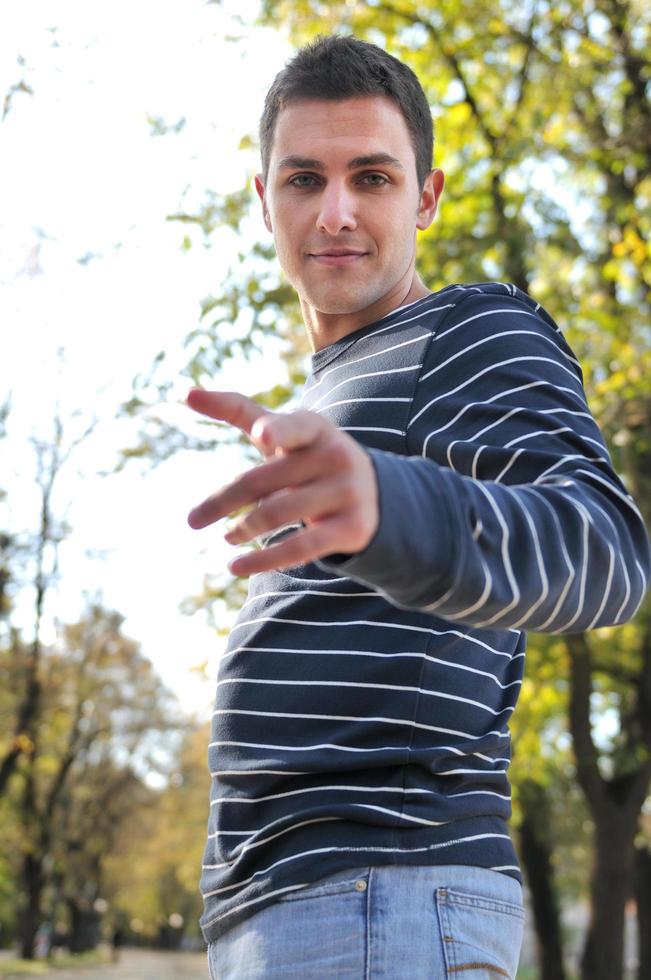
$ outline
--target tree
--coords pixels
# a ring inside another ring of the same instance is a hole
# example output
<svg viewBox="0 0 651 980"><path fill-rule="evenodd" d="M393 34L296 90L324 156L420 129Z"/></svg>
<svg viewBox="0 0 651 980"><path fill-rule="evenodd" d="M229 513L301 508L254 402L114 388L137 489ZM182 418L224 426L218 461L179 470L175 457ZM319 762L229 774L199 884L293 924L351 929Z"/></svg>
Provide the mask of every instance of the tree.
<svg viewBox="0 0 651 980"><path fill-rule="evenodd" d="M33 754L36 748L35 733L42 693L42 683L39 675L42 652L41 629L47 592L56 580L58 569L58 548L66 533L65 521L56 519L53 507L53 494L62 470L76 449L94 429L94 420L78 435L72 436L64 430L63 418L57 409L53 417L51 437L45 438L34 435L31 440L36 462L36 482L39 498L39 509L36 532L20 535L16 533L7 539L7 549L10 543L25 558L33 596L33 616L32 637L28 652L22 662L16 662L14 668L15 674L24 676L24 689L16 710L12 737L4 749L4 754L0 762L0 796L4 792L22 754ZM26 649L22 644L13 643L13 652L20 656Z"/></svg>
<svg viewBox="0 0 651 980"><path fill-rule="evenodd" d="M95 900L100 897L104 864L122 822L148 797L135 770L157 766L155 747L160 750L161 736L179 731L184 721L173 710L175 697L162 686L148 660L141 655L137 644L121 633L122 617L95 606L81 622L64 628L60 650L47 650L41 662L42 698L35 733L35 749L20 762L13 785L16 813L20 826L20 873L22 885L19 920L23 957L33 958L34 935L44 911L43 897L47 885L55 881L71 912L75 948L90 948L97 941Z"/></svg>
<svg viewBox="0 0 651 980"><path fill-rule="evenodd" d="M107 868L125 828L138 817L147 829L154 818L157 793L144 783L131 762L116 764L105 751L103 759L80 766L62 796L56 837L52 842L52 894L50 904L52 910L67 909L69 924L68 943L71 952L77 953L96 948L101 936L102 907L108 896Z"/></svg>
<svg viewBox="0 0 651 980"><path fill-rule="evenodd" d="M3 831L0 852L0 920L4 937L18 934L24 958L33 958L35 933L42 919L68 919L70 947L77 953L94 947L99 939L108 863L126 824L141 821L148 840L160 796L144 780L153 771L166 776L188 722L178 711L175 696L164 688L136 642L122 633L123 616L94 604L79 622L61 627L57 643L48 646L43 627L54 611L54 585L59 583L58 547L69 531L60 492L63 471L95 424L75 413L65 420L58 410L54 413L51 435L32 437L36 472L35 517L32 528L13 528L0 535L0 665L9 682L0 686L0 717L5 740L0 742L0 821ZM32 621L24 623L25 602L20 603L24 629L15 627L14 600L27 598L33 608ZM195 880L194 893L186 907L191 922L191 904L199 899ZM0 437L4 434L5 411L0 411Z"/></svg>
<svg viewBox="0 0 651 980"><path fill-rule="evenodd" d="M128 920L140 919L143 931L164 946L178 945L184 932L197 933L202 900L197 885L197 871L201 866L208 812L209 776L206 766L206 746L209 740L209 725L186 729L169 771L167 785L154 793L145 821L137 810L123 823L107 863L106 895Z"/></svg>
<svg viewBox="0 0 651 980"><path fill-rule="evenodd" d="M567 708L566 657L563 645L558 640L537 636L528 645L526 670L517 710L512 720L513 760L511 770L514 798L514 819L525 878L529 887L540 969L540 980L565 980L563 956L563 937L560 919L560 892L583 899L588 891L579 884L588 867L586 851L568 853L582 838L581 827L586 815L572 790L574 775L570 753L563 743ZM559 873L559 868L570 868L572 873Z"/></svg>

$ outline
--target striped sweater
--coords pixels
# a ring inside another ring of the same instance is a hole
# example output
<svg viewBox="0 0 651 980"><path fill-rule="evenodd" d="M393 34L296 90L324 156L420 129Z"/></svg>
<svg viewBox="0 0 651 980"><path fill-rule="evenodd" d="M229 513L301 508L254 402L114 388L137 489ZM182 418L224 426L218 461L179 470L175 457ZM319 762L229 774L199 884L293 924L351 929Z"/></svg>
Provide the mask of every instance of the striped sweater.
<svg viewBox="0 0 651 980"><path fill-rule="evenodd" d="M219 667L209 764L212 779L208 833L200 884L205 906L200 922L206 943L283 896L332 873L356 866L471 864L519 877L518 863L509 834L509 722L522 683L526 631L574 632L627 621L644 596L649 567L648 539L637 508L614 472L601 435L588 409L579 364L549 314L512 284L452 285L359 329L314 354L300 407L322 413L366 448L374 464L379 486L380 522L374 538L361 553L332 555L311 564L254 575ZM293 530L284 527L267 536L263 545Z"/></svg>

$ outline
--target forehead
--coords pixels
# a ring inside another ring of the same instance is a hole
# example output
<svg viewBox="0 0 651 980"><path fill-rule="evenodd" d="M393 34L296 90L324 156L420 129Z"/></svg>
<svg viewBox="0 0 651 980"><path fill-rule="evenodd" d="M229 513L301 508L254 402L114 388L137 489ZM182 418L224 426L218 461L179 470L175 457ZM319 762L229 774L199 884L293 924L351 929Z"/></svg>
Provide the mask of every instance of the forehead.
<svg viewBox="0 0 651 980"><path fill-rule="evenodd" d="M391 99L381 96L362 96L343 100L308 99L292 101L282 108L277 117L270 160L270 165L287 156L312 157L327 163L374 153L387 153L397 158L407 170L409 163L415 164L415 158L407 125L400 109Z"/></svg>

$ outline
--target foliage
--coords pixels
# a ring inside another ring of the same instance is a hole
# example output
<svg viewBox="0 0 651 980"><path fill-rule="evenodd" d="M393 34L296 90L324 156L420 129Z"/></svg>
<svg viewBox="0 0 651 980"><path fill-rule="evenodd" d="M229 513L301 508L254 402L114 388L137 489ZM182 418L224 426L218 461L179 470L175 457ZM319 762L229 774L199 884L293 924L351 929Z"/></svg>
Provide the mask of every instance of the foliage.
<svg viewBox="0 0 651 980"><path fill-rule="evenodd" d="M547 813L535 814L537 835L549 848L558 889L565 904L587 899L593 829L589 812L576 782L576 769L567 724L569 690L567 652L561 638L536 635L528 639L525 677L517 708L510 725L513 743L513 758L510 775L513 786L513 825L516 830L523 819L521 795L531 781L543 789L552 819L547 821Z"/></svg>
<svg viewBox="0 0 651 980"><path fill-rule="evenodd" d="M209 740L208 725L193 729L187 729L177 754L175 771L171 773L167 787L155 793L145 821L141 812L135 812L122 825L115 846L107 863L107 892L113 902L131 921L139 919L141 932L152 937L168 922L171 914L181 914L188 931L195 933L201 909L201 897L198 890L198 875L200 870L208 815L209 777L206 764L206 746Z"/></svg>
<svg viewBox="0 0 651 980"><path fill-rule="evenodd" d="M21 906L19 879L26 854L38 855L45 861L49 886L46 904L63 916L67 900L92 909L95 899L102 896L103 867L121 825L137 811L146 822L156 796L143 784L144 773L171 764L162 762L160 752L168 741L168 759L175 756L173 736L184 725L175 708L175 697L163 688L149 661L141 655L138 645L121 633L122 617L94 606L81 622L64 627L57 649L48 649L41 663L42 697L34 746L18 767L2 805L2 866L8 870L6 896L10 904L0 906L0 915L7 924L16 919L14 909ZM35 786L29 822L21 820L21 784L30 772ZM11 703L5 703L5 720L11 713ZM28 652L19 647L14 652L14 658Z"/></svg>
<svg viewBox="0 0 651 980"><path fill-rule="evenodd" d="M175 695L164 687L136 641L122 633L123 616L94 604L77 623L59 623L56 643L45 645L41 628L46 601L56 614L55 583L63 586L57 548L69 529L59 512L58 479L63 466L90 427L67 424L56 414L51 438L32 439L37 468L32 526L0 534L0 673L6 680L0 687L0 754L3 776L0 804L0 930L3 945L20 938L23 956L30 957L35 927L45 917L65 928L81 949L96 945L99 914L96 905L112 897L107 869L119 867L118 842L126 824L139 827L149 843L158 820L160 793L147 784L156 773L161 783L176 769L189 722L180 714ZM190 857L204 841L206 801L205 793L190 800L196 819L180 822L179 843L167 865L171 882L166 901L186 908L185 929L198 935L197 863L190 889ZM123 877L128 880L139 855L129 853ZM196 746L196 766L205 772L205 751ZM32 607L31 625L24 615ZM111 916L119 909L110 905Z"/></svg>

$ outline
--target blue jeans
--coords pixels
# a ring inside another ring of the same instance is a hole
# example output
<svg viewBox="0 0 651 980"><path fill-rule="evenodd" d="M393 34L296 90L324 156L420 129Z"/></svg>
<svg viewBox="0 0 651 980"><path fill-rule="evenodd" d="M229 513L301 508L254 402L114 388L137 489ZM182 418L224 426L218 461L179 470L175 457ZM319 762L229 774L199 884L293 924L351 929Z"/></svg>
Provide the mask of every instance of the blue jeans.
<svg viewBox="0 0 651 980"><path fill-rule="evenodd" d="M377 980L515 980L523 933L524 917L521 886L515 879L497 871L456 865L452 866L390 866L354 868L322 878L311 886L289 893L230 930L208 946L208 961L211 980Z"/></svg>

